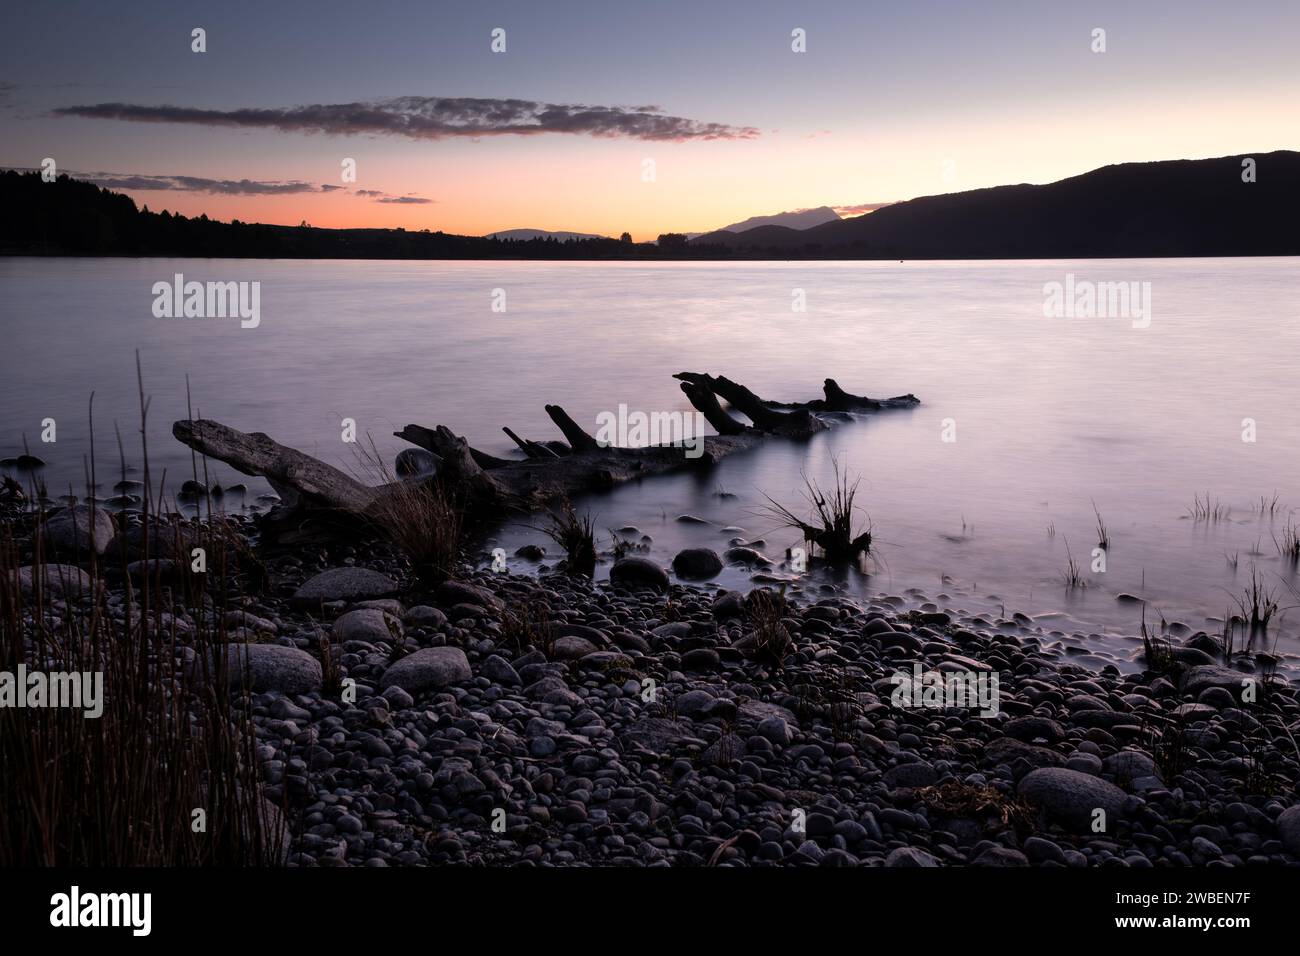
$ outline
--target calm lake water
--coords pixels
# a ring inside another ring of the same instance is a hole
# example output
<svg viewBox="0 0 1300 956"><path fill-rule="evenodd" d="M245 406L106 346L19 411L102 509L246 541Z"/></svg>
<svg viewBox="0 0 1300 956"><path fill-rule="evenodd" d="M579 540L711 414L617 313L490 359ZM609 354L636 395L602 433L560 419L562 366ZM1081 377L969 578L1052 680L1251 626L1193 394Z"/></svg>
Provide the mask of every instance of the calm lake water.
<svg viewBox="0 0 1300 956"><path fill-rule="evenodd" d="M355 471L353 448L341 442L341 419L353 418L390 456L405 445L390 436L405 423L446 424L486 452L512 454L502 424L532 439L559 438L542 405L557 402L593 432L601 411L690 411L671 373L684 370L725 374L770 399L813 399L827 375L853 393L885 396L913 392L923 405L838 426L806 444L774 442L698 476L658 478L587 502L600 529L634 525L654 539L652 554L667 563L680 546L725 547L735 524L777 556L797 540L760 511L763 491L800 510L801 473L827 484L833 459L863 479L858 499L875 527L879 565L869 580L851 576L846 586L865 595L917 589L961 607L1022 610L1064 629L1136 632L1140 611L1115 596L1140 593L1152 603L1148 615L1209 629L1256 570L1285 606L1299 603L1295 573L1273 543L1300 514L1300 269L1293 259L853 263L623 264L0 258L0 455L20 454L23 436L42 459L52 495L81 488L89 394L94 391L100 470L115 470L114 419L138 461L134 352L139 349L150 396L150 455L174 488L190 472L190 452L169 436L170 421L185 417L185 375L202 415L253 430ZM260 281L260 326L244 329L237 319L155 319L151 287L177 273L189 280ZM1044 283L1087 280L1150 283L1150 317L1046 318ZM1096 540L1094 501L1111 533L1105 573L1089 572ZM1198 493L1231 510L1226 520L1203 522L1187 516ZM1063 587L1068 547L1091 584L1081 591ZM1282 620L1279 651L1299 651L1297 610ZM540 536L526 528L506 528L497 541L509 549ZM57 420L57 444L39 442L44 418ZM217 464L218 481L250 481ZM727 570L719 582L743 584L746 572ZM703 516L712 526L675 522L680 514ZM1260 514L1260 499L1276 495L1281 506Z"/></svg>

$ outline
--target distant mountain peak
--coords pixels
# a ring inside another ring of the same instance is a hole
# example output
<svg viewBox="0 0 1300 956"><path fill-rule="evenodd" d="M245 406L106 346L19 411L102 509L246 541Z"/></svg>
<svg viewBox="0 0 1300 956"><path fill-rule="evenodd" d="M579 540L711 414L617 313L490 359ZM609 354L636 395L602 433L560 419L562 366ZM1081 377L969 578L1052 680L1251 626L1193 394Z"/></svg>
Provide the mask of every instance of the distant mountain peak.
<svg viewBox="0 0 1300 956"><path fill-rule="evenodd" d="M785 212L773 215L751 217L743 221L722 227L722 231L737 233L764 226L774 225L799 230L811 228L840 219L839 214L832 208L824 206L814 208Z"/></svg>

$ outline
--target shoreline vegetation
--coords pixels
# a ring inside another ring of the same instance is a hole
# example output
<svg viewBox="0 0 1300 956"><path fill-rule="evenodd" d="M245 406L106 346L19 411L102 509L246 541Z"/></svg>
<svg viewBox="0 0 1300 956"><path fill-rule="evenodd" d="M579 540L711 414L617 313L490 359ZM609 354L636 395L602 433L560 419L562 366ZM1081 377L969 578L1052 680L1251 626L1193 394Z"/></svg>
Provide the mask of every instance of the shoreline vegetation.
<svg viewBox="0 0 1300 956"><path fill-rule="evenodd" d="M375 489L386 506L332 527L309 499L314 471L298 457L276 474L288 496L281 534L267 534L271 519L214 510L204 443L180 496L207 506L204 521L172 512L175 479L152 477L144 439L138 507L110 515L92 497L105 476L88 456L87 503L34 509L9 481L0 507L0 672L104 673L101 718L65 708L0 706L0 764L25 770L0 776L7 813L0 822L0 865L73 864L784 866L940 866L1149 867L1293 865L1300 861L1300 702L1271 655L1239 647L1231 617L1223 634L1167 634L1140 624L1145 650L1140 673L1080 665L1078 648L1022 614L973 615L916 590L860 602L836 587L731 591L705 583L721 562L709 548L679 552L669 571L635 552L633 527L599 550L592 525L559 495L537 499L565 559L533 577L485 567L460 477L407 453ZM745 433L808 427L845 395L828 379L825 399L780 407L721 377L682 372L683 389ZM810 541L827 534L821 559L842 564L871 550L871 533L854 518L854 480L838 468L834 489L808 484L808 520L787 508L783 516ZM535 473L588 457L581 432L557 409L570 454L521 439ZM482 477L495 471L461 441L446 443ZM284 448L254 434L252 447L283 463ZM203 434L202 422L177 422L181 440ZM753 421L747 425L720 409L719 396ZM594 583L591 567L609 561L609 582ZM142 437L150 404L139 386Z"/></svg>
<svg viewBox="0 0 1300 956"><path fill-rule="evenodd" d="M802 229L767 224L740 232L719 230L689 239L684 233L662 233L654 243L608 238L515 240L457 235L439 231L372 228L338 229L221 221L138 208L130 197L63 174L47 183L39 172L0 172L0 255L330 259L470 259L615 261L1013 259L1300 256L1300 152L1279 151L1209 159L1113 165L1046 185L1012 185L923 197L893 204L864 215Z"/></svg>

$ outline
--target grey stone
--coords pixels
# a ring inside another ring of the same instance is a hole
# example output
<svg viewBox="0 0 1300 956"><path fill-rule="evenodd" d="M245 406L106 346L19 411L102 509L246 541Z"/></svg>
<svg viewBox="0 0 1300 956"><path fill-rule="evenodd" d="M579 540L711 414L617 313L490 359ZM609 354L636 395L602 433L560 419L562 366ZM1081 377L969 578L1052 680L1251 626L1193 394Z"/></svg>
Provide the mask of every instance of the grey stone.
<svg viewBox="0 0 1300 956"><path fill-rule="evenodd" d="M389 596L397 592L397 584L386 575L369 569L357 567L341 567L322 572L309 579L293 594L293 603L299 607L311 608L327 602L338 601L352 602Z"/></svg>
<svg viewBox="0 0 1300 956"><path fill-rule="evenodd" d="M1047 812L1049 816L1082 831L1092 823L1094 810L1100 808L1106 812L1108 827L1123 811L1127 796L1120 788L1096 776L1060 767L1034 769L1019 782L1018 795Z"/></svg>
<svg viewBox="0 0 1300 956"><path fill-rule="evenodd" d="M400 641L403 635L403 627L398 619L382 610L374 608L364 608L347 612L335 620L332 631L335 642L360 641L371 643L382 641L389 643Z"/></svg>
<svg viewBox="0 0 1300 956"><path fill-rule="evenodd" d="M723 561L714 550L706 548L691 548L680 551L674 558L672 564L674 571L681 579L702 580L716 576L723 568Z"/></svg>
<svg viewBox="0 0 1300 956"><path fill-rule="evenodd" d="M1277 828L1283 844L1292 855L1300 856L1300 804L1283 811L1277 819Z"/></svg>
<svg viewBox="0 0 1300 956"><path fill-rule="evenodd" d="M670 583L667 573L656 563L646 558L635 556L629 556L616 561L610 571L610 582L635 587L647 587L662 591L668 590Z"/></svg>
<svg viewBox="0 0 1300 956"><path fill-rule="evenodd" d="M38 589L47 597L56 597L67 599L92 596L92 580L89 574L72 565L54 564L47 563L39 567L31 566L20 568L17 572L18 584L25 598L33 599Z"/></svg>
<svg viewBox="0 0 1300 956"><path fill-rule="evenodd" d="M232 645L227 648L230 681L235 688L247 687L256 692L274 691L286 694L306 694L320 689L322 678L321 664L312 656L301 649L273 644L251 644L247 645Z"/></svg>
<svg viewBox="0 0 1300 956"><path fill-rule="evenodd" d="M413 652L390 666L384 673L380 681L382 687L397 686L414 695L426 690L467 683L472 680L472 672L464 651L457 647L444 646L423 649Z"/></svg>
<svg viewBox="0 0 1300 956"><path fill-rule="evenodd" d="M51 552L61 554L90 553L103 554L116 533L113 519L109 513L101 508L91 509L85 506L62 510L44 522L42 532L44 543Z"/></svg>
<svg viewBox="0 0 1300 956"><path fill-rule="evenodd" d="M917 848L905 846L897 848L889 853L885 861L885 866L892 867L926 868L939 866L938 860L928 852Z"/></svg>

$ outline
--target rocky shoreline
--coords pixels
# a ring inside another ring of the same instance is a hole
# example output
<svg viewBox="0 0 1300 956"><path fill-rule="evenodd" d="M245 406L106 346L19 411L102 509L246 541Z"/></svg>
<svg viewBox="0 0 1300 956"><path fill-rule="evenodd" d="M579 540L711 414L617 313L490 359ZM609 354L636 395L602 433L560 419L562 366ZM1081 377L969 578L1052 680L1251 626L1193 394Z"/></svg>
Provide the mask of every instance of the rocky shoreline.
<svg viewBox="0 0 1300 956"><path fill-rule="evenodd" d="M262 556L268 586L263 594L173 616L180 639L204 622L222 627L249 686L240 704L253 719L265 795L287 812L287 865L775 866L1229 866L1300 863L1300 712L1296 687L1238 660L1229 668L1216 638L1200 632L1166 648L1143 674L1082 667L1025 618L990 619L929 603L917 609L851 600L828 585L791 601L765 588L747 594L678 583L643 558L622 558L607 583L555 573L532 577L469 568L433 589L419 583L405 558L386 543L359 542ZM996 682L997 712L898 699L896 674L922 673ZM104 602L110 614L123 614L126 580L109 572ZM47 613L55 617L88 613L76 599L56 596ZM252 534L252 521L230 519L241 535ZM328 635L331 660L322 661L322 635Z"/></svg>

